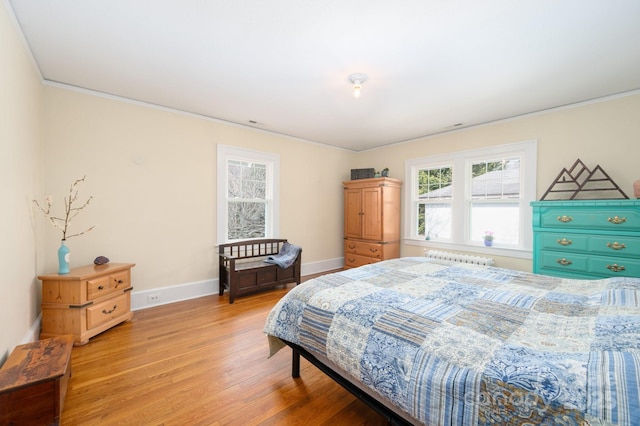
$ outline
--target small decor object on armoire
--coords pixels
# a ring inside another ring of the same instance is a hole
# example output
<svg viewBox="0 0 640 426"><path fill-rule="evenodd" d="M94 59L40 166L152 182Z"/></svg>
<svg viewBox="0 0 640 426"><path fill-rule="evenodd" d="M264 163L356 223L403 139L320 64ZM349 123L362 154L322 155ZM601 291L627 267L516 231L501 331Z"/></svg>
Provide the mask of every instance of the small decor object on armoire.
<svg viewBox="0 0 640 426"><path fill-rule="evenodd" d="M67 235L71 221L74 218L89 204L93 197L91 195L79 208L73 205L77 202L78 194L77 186L80 182L84 182L86 176L80 179L77 179L71 184L68 197L64 198L65 209L62 216L56 216L50 211L53 204L53 197L49 195L45 197L45 207L42 207L37 200L33 200L34 203L54 227L62 231L62 235L61 244L58 250L58 254L59 274L69 274L69 249L66 245L66 241L73 237L82 235L92 230L94 226L88 228L81 232L69 235Z"/></svg>
<svg viewBox="0 0 640 426"><path fill-rule="evenodd" d="M636 180L633 185L634 193L635 198L640 199L640 179L638 180Z"/></svg>

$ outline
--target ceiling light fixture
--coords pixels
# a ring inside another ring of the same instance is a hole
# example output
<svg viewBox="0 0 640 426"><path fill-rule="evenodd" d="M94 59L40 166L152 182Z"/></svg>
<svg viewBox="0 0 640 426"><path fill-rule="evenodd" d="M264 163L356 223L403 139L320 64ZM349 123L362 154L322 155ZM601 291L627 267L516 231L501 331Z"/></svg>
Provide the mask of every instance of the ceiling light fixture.
<svg viewBox="0 0 640 426"><path fill-rule="evenodd" d="M352 82L354 93L353 91L354 98L358 99L360 96L363 83L367 80L367 76L363 74L353 74L349 76L349 80Z"/></svg>

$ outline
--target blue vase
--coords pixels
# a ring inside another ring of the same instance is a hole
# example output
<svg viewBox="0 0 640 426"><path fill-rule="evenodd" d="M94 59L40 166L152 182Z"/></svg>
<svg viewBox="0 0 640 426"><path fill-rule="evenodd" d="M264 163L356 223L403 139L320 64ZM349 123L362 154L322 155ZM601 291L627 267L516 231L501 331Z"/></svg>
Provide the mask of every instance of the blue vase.
<svg viewBox="0 0 640 426"><path fill-rule="evenodd" d="M69 274L69 249L66 245L66 241L61 239L61 245L58 251L59 270L58 273L61 274Z"/></svg>
<svg viewBox="0 0 640 426"><path fill-rule="evenodd" d="M488 247L492 246L493 244L493 240L489 240L485 239L484 241L484 245Z"/></svg>

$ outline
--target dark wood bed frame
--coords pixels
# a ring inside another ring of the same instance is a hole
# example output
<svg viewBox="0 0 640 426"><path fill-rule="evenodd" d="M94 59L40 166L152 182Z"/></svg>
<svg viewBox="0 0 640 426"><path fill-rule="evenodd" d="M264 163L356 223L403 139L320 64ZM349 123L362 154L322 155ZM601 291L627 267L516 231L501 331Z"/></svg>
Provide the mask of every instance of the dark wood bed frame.
<svg viewBox="0 0 640 426"><path fill-rule="evenodd" d="M295 344L283 340L284 343L292 348L292 377L296 378L300 377L300 355L315 366L357 398L384 417L390 425L407 426L413 425L388 407L382 402L365 392L346 378L325 364L305 349Z"/></svg>

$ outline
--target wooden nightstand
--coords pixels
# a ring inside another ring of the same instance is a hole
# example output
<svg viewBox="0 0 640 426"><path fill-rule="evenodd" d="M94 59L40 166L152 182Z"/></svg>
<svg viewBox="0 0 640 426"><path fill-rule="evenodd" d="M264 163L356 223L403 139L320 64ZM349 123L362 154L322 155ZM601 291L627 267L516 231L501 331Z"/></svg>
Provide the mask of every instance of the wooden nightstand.
<svg viewBox="0 0 640 426"><path fill-rule="evenodd" d="M103 265L91 265L72 269L69 274L56 274L37 276L42 282L42 325L40 337L44 338L62 335L73 335L76 345L87 344L90 338L124 321L130 320L133 315L130 308L131 274L132 263L110 263Z"/></svg>
<svg viewBox="0 0 640 426"><path fill-rule="evenodd" d="M0 425L55 425L59 423L68 384L71 374L71 353L73 345L73 336L62 336L17 346L7 360L0 371Z"/></svg>

